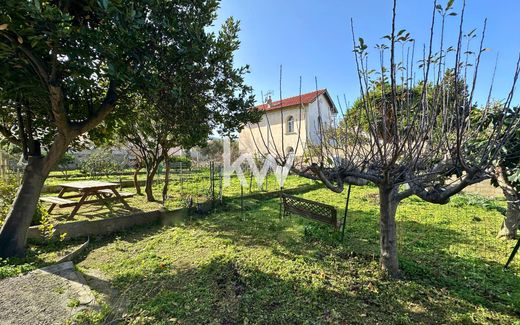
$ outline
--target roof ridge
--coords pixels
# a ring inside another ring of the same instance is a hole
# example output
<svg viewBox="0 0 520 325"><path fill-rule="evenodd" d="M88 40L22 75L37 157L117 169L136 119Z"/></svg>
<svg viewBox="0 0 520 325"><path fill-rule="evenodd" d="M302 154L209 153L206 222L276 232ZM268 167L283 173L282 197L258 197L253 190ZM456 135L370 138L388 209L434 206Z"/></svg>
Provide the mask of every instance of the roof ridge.
<svg viewBox="0 0 520 325"><path fill-rule="evenodd" d="M264 110L264 111L276 109L300 104L300 102L303 104L307 104L312 102L320 95L328 91L325 87L322 89L316 90L306 93L299 95L284 98L280 100L274 101L270 105L266 103L263 103L256 106L259 110Z"/></svg>

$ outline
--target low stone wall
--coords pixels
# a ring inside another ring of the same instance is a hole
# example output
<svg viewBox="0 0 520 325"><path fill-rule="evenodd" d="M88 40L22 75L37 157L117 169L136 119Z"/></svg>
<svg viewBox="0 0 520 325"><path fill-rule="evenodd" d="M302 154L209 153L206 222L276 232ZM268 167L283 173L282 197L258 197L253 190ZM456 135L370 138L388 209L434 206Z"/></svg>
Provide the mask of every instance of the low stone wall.
<svg viewBox="0 0 520 325"><path fill-rule="evenodd" d="M157 210L149 212L144 212L104 219L89 221L82 221L62 223L55 226L54 238L59 238L61 234L66 234L65 239L71 239L96 235L106 235L136 226L156 223L160 223L164 225L170 225L183 218L188 214L187 209L178 209L171 211L165 211ZM39 241L45 240L38 226L29 227L28 234L28 239Z"/></svg>

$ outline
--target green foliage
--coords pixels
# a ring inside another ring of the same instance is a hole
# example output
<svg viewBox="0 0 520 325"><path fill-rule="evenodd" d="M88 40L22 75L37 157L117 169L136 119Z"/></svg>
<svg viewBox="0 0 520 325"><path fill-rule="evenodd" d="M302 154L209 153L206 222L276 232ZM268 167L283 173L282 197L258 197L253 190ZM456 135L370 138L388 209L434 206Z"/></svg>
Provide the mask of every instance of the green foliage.
<svg viewBox="0 0 520 325"><path fill-rule="evenodd" d="M90 138L98 143L106 143L111 136L117 121L134 117L136 106L126 99L137 93L152 102L166 118L144 114L145 118L139 121L162 120L168 123L176 141L188 148L199 142L215 127L232 132L250 119L254 99L249 86L245 85L243 77L249 67L234 68L233 56L240 43L238 39L239 24L232 19L228 19L217 33L208 31L216 19L219 0L195 0L151 1L147 0L59 2L6 0L0 3L0 74L2 78L0 93L1 116L7 132L17 126L23 126L28 140L36 138L45 146L50 146L58 129L84 126L84 122L97 120L102 105L120 102L105 123L90 132ZM51 96L47 83L57 87L63 92L63 99ZM57 113L64 114L69 125L58 123ZM51 110L51 106L59 105L61 99L65 111ZM22 141L14 134L9 139L18 144ZM132 127L141 126L133 121Z"/></svg>
<svg viewBox="0 0 520 325"><path fill-rule="evenodd" d="M494 160L495 174L491 181L494 186L503 186L509 188L514 191L520 192L520 128L516 127L500 148L498 155ZM507 127L513 123L517 123L516 118L520 112L520 107L513 107L507 112L502 112L503 103L495 102L490 104L486 110L483 109L478 111L478 115L475 119L479 118L485 113L485 119L483 119L482 127L485 131L481 137L472 140L472 145L476 152L480 148L488 145L488 136L497 130L497 129ZM501 176L507 184L501 184Z"/></svg>
<svg viewBox="0 0 520 325"><path fill-rule="evenodd" d="M8 259L1 259L0 257L0 279L1 279L18 275L35 269L34 265L30 263L27 263L17 264L12 261Z"/></svg>
<svg viewBox="0 0 520 325"><path fill-rule="evenodd" d="M43 223L41 222L45 222L45 221L48 216L47 210L42 203L39 202L36 209L32 219L31 225L39 225Z"/></svg>
<svg viewBox="0 0 520 325"><path fill-rule="evenodd" d="M69 299L67 303L67 307L72 308L78 307L80 305L80 301L76 298L72 298L70 299Z"/></svg>
<svg viewBox="0 0 520 325"><path fill-rule="evenodd" d="M520 192L520 128L517 127L516 132L514 132L509 140L501 149L501 154L499 158L498 166L500 166L505 174L505 176L510 183L513 188L518 192ZM514 123L514 115L519 113L520 107L515 107L510 114L505 120L505 124ZM500 122L500 117L495 114L494 119L495 123Z"/></svg>
<svg viewBox="0 0 520 325"><path fill-rule="evenodd" d="M192 160L191 157L187 156L172 156L168 158L170 159L171 168L175 168L178 169L182 167L183 169L187 169L191 168L192 164Z"/></svg>
<svg viewBox="0 0 520 325"><path fill-rule="evenodd" d="M66 170L71 165L75 163L76 162L76 158L72 153L68 152L66 152L63 157L59 160L58 165L58 167L62 170Z"/></svg>
<svg viewBox="0 0 520 325"><path fill-rule="evenodd" d="M9 177L11 178L1 179L0 177L0 226L10 210L11 205L14 200L19 184L19 180L15 177Z"/></svg>
<svg viewBox="0 0 520 325"><path fill-rule="evenodd" d="M109 149L96 149L93 153L88 156L80 165L80 169L82 173L92 176L104 175L106 176L112 173L119 171L123 168L122 164L121 164L114 160L111 153Z"/></svg>
<svg viewBox="0 0 520 325"><path fill-rule="evenodd" d="M495 200L476 194L461 194L451 199L451 203L453 206L460 207L469 206L480 207L489 210L495 210L505 215L505 208Z"/></svg>
<svg viewBox="0 0 520 325"><path fill-rule="evenodd" d="M16 196L20 181L17 177L10 177L5 179L0 179L0 225L2 224L9 211L12 204ZM32 225L36 225L40 224L41 220L47 213L45 208L39 203L32 219Z"/></svg>
<svg viewBox="0 0 520 325"><path fill-rule="evenodd" d="M222 138L210 139L205 145L200 148L200 152L202 156L207 157L207 159L215 161L222 161L223 157L224 149L224 141ZM231 161L235 161L239 155L239 145L238 141L230 139Z"/></svg>
<svg viewBox="0 0 520 325"><path fill-rule="evenodd" d="M46 210L43 210L43 212L39 220L39 225L38 227L42 234L44 239L50 240L54 239L55 229L54 224L53 224L49 215ZM66 233L60 235L58 239L59 241L63 241L66 237Z"/></svg>

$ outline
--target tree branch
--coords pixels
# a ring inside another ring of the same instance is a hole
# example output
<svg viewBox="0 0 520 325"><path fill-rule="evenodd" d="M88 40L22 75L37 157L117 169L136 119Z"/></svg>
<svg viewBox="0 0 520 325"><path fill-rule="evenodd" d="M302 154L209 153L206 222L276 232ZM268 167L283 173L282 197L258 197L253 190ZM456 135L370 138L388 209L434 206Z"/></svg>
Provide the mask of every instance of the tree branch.
<svg viewBox="0 0 520 325"><path fill-rule="evenodd" d="M3 137L11 143L17 146L22 146L22 144L21 140L16 138L11 132L9 129L2 125L0 125L0 135L1 133Z"/></svg>
<svg viewBox="0 0 520 325"><path fill-rule="evenodd" d="M87 132L102 122L107 116L115 107L116 102L117 98L115 82L111 80L105 97L98 110L86 120L78 123L74 123L73 126L76 131L77 135Z"/></svg>

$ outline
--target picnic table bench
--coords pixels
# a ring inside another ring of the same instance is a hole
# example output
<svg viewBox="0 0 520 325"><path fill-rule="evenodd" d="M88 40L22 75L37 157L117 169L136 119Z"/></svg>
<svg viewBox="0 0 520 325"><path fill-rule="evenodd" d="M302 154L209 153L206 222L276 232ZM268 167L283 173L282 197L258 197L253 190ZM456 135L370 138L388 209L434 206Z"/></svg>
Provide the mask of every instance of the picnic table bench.
<svg viewBox="0 0 520 325"><path fill-rule="evenodd" d="M130 210L132 209L123 198L133 197L133 193L118 192L117 189L118 184L108 182L94 181L78 181L74 182L59 184L62 188L57 197L49 196L40 197L40 201L50 203L52 203L48 210L50 214L56 206L61 208L70 207L74 207L67 219L72 219L83 204L102 203L107 204L110 200L120 201L126 209ZM65 196L66 192L76 192L76 194ZM80 198L79 201L70 200L70 198ZM93 196L97 199L88 199Z"/></svg>

